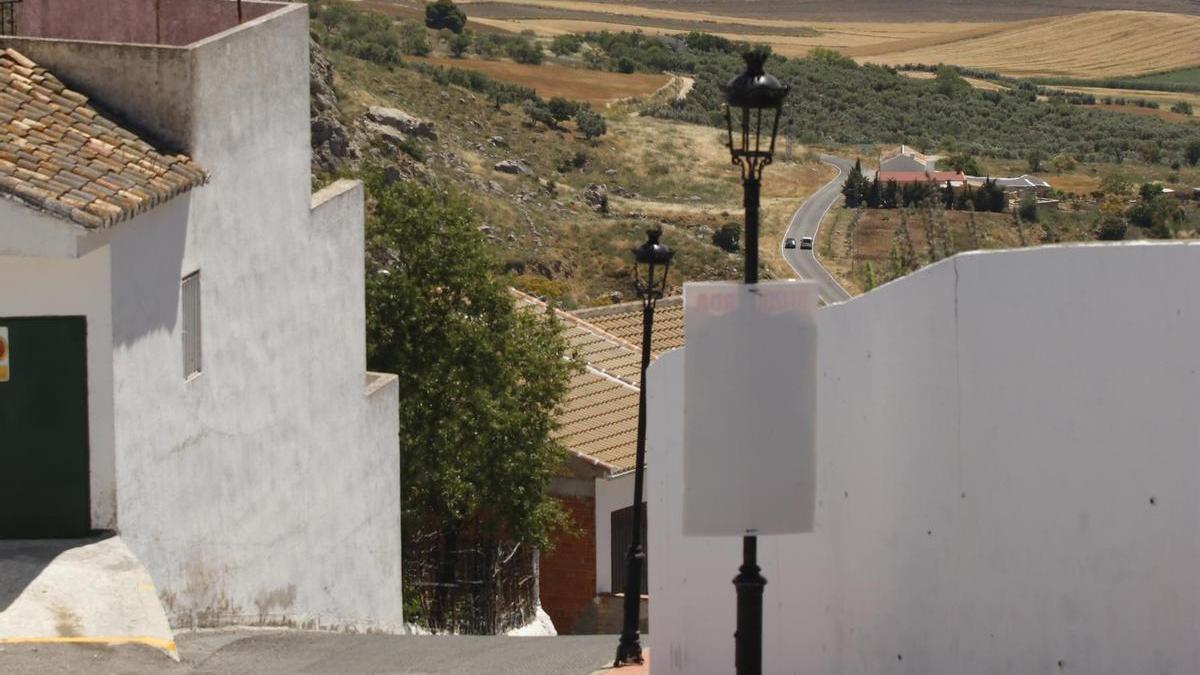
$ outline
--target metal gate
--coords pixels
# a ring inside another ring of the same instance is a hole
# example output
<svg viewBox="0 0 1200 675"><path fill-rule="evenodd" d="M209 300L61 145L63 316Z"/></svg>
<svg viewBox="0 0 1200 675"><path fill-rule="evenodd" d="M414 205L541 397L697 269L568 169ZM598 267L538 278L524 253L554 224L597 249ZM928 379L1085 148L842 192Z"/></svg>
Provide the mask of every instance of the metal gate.
<svg viewBox="0 0 1200 675"><path fill-rule="evenodd" d="M90 531L89 456L88 437L86 327L85 317L46 317L0 318L0 338L4 343L5 376L0 378L0 538L50 538L83 536Z"/></svg>
<svg viewBox="0 0 1200 675"><path fill-rule="evenodd" d="M626 559L629 547L632 541L633 519L633 505L611 512L611 547L612 593L623 593L626 586ZM648 594L648 560L647 515L646 505L643 503L641 530L641 539L642 549L646 556L642 566L641 594Z"/></svg>

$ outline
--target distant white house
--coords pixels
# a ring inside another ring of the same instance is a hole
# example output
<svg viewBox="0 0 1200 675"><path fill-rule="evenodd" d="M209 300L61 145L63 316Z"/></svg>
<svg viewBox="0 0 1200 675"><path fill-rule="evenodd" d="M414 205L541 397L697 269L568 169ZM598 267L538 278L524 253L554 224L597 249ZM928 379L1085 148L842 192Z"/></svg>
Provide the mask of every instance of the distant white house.
<svg viewBox="0 0 1200 675"><path fill-rule="evenodd" d="M0 386L0 538L75 537L93 530L116 530L150 572L173 625L277 624L394 631L402 625L399 460L395 377L365 372L362 185L345 180L310 194L308 19L304 4L188 0L94 3L81 0L28 0L16 6L17 33L0 41L0 327L6 342L7 378Z"/></svg>

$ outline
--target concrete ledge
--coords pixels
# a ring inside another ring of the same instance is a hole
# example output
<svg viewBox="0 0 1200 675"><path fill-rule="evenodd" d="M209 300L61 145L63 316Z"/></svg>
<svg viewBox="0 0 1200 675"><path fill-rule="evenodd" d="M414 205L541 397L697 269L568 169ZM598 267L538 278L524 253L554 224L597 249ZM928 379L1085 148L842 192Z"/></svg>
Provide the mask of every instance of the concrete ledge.
<svg viewBox="0 0 1200 675"><path fill-rule="evenodd" d="M174 638L150 575L117 535L105 538L74 540L0 540L0 644L140 644L160 650L178 661Z"/></svg>

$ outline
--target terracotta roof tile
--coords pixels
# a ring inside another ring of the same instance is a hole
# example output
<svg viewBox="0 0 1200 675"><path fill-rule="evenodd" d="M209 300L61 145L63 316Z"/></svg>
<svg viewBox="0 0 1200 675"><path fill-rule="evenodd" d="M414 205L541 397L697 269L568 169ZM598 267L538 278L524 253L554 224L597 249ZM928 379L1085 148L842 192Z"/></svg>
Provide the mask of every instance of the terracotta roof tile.
<svg viewBox="0 0 1200 675"><path fill-rule="evenodd" d="M556 440L572 451L600 461L618 471L633 469L635 461L640 371L641 303L626 304L556 313L564 325L564 334L573 355L587 365L587 370L572 378L568 393L558 416L559 427L555 434ZM652 356L683 344L683 313L682 298L665 298L657 304L652 341ZM545 305L530 296L514 291L521 305L545 310Z"/></svg>
<svg viewBox="0 0 1200 675"><path fill-rule="evenodd" d="M642 333L642 307L640 302L628 302L614 305L583 309L575 311L574 315L607 332L638 346L639 352ZM681 296L661 299L656 306L651 341L652 357L656 357L668 350L683 346L684 340L683 307Z"/></svg>
<svg viewBox="0 0 1200 675"><path fill-rule="evenodd" d="M95 111L85 95L68 89L53 75L13 49L0 49L0 82L5 83L0 95L0 193L8 194L45 211L91 229L112 226L170 198L207 182L207 172L186 156L159 153L153 146Z"/></svg>

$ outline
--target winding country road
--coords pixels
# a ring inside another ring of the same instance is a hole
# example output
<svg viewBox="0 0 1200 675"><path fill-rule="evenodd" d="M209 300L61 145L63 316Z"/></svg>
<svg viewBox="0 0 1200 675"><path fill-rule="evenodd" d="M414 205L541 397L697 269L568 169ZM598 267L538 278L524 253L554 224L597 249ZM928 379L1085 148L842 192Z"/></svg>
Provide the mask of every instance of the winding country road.
<svg viewBox="0 0 1200 675"><path fill-rule="evenodd" d="M821 160L836 167L839 171L838 175L808 198L794 214L784 236L794 238L799 242L802 237L813 237L815 242L818 227L825 214L841 197L841 189L845 176L853 167L853 163L841 158L829 155L821 155ZM826 305L846 301L851 297L816 259L813 250L781 249L784 259L800 278L818 281L820 298Z"/></svg>

